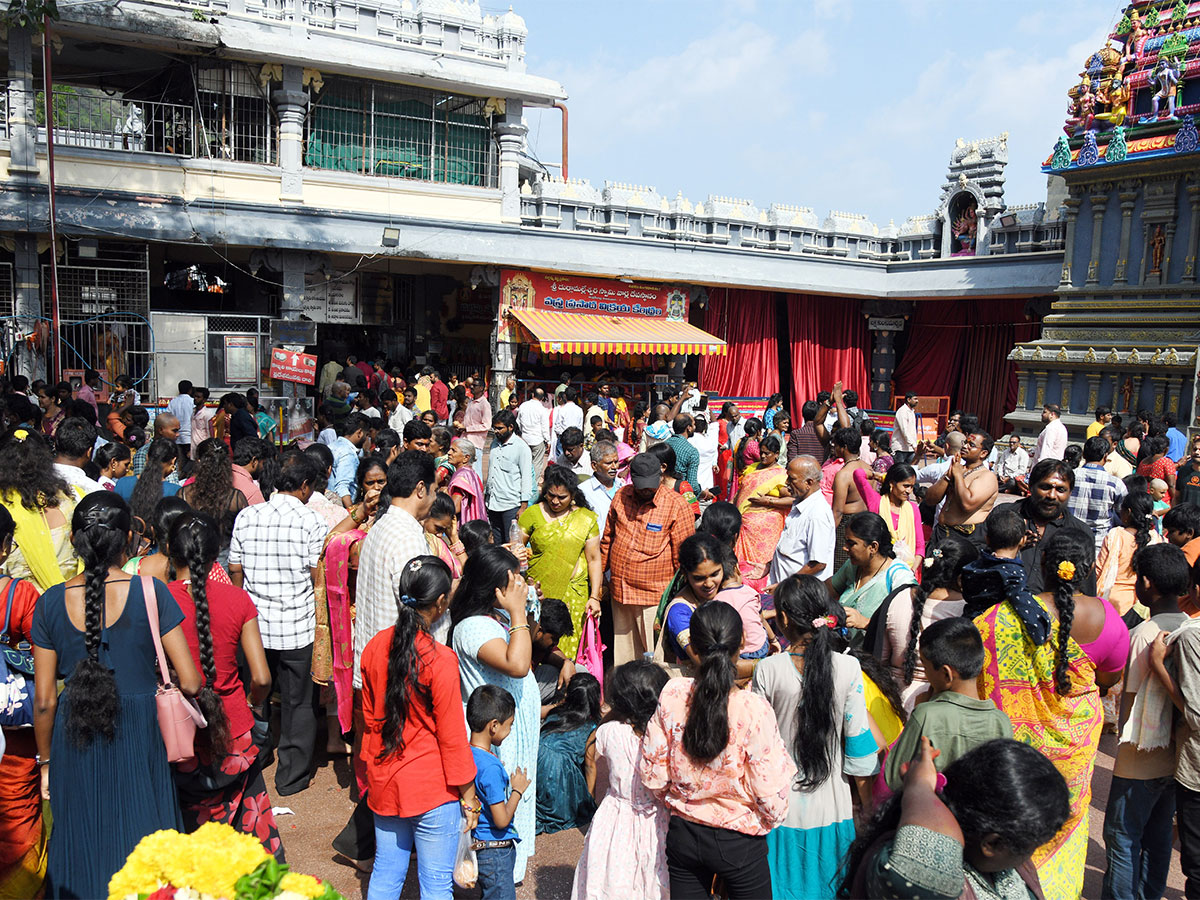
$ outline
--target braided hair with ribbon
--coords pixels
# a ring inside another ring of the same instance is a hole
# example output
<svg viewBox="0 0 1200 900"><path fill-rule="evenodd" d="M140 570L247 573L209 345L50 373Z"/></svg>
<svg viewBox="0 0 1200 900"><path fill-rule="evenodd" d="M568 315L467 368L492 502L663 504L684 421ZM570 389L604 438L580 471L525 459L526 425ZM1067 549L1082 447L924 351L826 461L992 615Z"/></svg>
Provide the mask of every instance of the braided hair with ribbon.
<svg viewBox="0 0 1200 900"><path fill-rule="evenodd" d="M426 617L440 606L444 609L452 584L451 570L444 562L432 555L422 555L414 558L404 566L400 577L397 618L389 648L383 724L381 731L382 747L377 760L381 762L390 755L403 753L405 745L403 735L411 704L418 701L431 716L433 709L433 696L429 682L421 678L426 651L417 647L417 636L423 632L427 634L429 623Z"/></svg>

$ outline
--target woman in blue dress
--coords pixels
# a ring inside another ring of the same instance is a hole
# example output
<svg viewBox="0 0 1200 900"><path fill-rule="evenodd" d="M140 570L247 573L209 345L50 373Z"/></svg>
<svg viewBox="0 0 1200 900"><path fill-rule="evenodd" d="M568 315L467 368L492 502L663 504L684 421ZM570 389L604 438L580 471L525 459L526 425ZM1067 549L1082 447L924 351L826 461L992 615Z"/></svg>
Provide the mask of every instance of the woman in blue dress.
<svg viewBox="0 0 1200 900"><path fill-rule="evenodd" d="M35 726L43 795L49 799L55 822L48 849L47 897L91 898L108 896L108 882L141 838L159 829L182 829L175 785L158 724L155 695L158 679L156 653L140 579L121 571L131 537L131 515L123 499L110 492L93 492L77 504L71 522L73 545L84 565L83 573L44 592L35 610L32 626L35 666ZM164 584L153 581L162 644L184 694L193 697L202 685L181 628L184 615ZM56 680L62 678L67 686L57 697Z"/></svg>
<svg viewBox="0 0 1200 900"><path fill-rule="evenodd" d="M528 591L515 556L500 546L484 546L468 557L450 608L451 623L450 642L459 659L464 704L476 687L487 683L506 689L516 702L515 718L510 734L498 749L498 756L510 776L519 767L524 769L530 782L525 794L531 798L537 797L537 768L541 702L539 689L531 668L532 645L529 622L534 618L525 611ZM527 861L534 851L536 831L536 802L520 803L513 822L519 836L514 874L514 884L524 880Z"/></svg>

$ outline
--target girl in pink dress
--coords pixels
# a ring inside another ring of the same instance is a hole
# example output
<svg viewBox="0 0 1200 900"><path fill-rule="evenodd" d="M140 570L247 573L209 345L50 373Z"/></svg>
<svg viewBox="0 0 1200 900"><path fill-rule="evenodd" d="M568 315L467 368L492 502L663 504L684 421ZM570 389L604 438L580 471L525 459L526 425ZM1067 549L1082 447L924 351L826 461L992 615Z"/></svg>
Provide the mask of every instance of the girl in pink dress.
<svg viewBox="0 0 1200 900"><path fill-rule="evenodd" d="M638 660L620 666L610 672L605 685L605 695L612 709L607 719L594 733L585 751L585 773L590 790L600 803L588 831L572 890L572 900L603 900L614 897L633 897L657 900L669 896L669 881L665 856L665 842L669 816L666 809L644 786L639 773L642 739L647 723L657 708L659 694L669 679L665 671L650 661Z"/></svg>

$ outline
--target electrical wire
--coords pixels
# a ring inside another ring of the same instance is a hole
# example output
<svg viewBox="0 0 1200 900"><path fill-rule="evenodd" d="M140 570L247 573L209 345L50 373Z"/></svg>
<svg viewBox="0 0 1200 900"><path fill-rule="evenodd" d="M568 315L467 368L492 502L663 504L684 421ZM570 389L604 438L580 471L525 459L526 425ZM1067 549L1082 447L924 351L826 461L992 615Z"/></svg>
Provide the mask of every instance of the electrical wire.
<svg viewBox="0 0 1200 900"><path fill-rule="evenodd" d="M153 368L154 342L154 330L150 321L139 314L130 312L114 313L101 314L84 320L60 323L61 325L78 326L100 321L110 317L121 316L130 317L141 320L147 326L150 342L148 354L151 359L151 365L147 367L146 372L133 382L135 387L148 379ZM61 335L61 330L56 340L72 352L85 369L93 369L91 364L75 346ZM14 315L10 316L0 316L0 322L18 322L41 321L53 324L52 319L38 315ZM6 367L10 367L21 341L17 341L6 359ZM101 378L102 382L110 387L115 387L115 385ZM94 369L99 374L100 369Z"/></svg>

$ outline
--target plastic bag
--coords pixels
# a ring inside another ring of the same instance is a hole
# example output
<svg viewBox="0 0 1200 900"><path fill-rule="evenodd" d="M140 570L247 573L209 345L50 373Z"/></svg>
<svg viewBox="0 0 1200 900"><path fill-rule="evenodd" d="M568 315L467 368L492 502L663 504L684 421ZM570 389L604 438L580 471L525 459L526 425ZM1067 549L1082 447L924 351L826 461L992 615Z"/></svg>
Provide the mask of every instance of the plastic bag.
<svg viewBox="0 0 1200 900"><path fill-rule="evenodd" d="M577 650L575 665L584 669L602 681L603 677L603 652L606 648L601 639L599 625L594 615L587 615L583 625L583 632Z"/></svg>
<svg viewBox="0 0 1200 900"><path fill-rule="evenodd" d="M453 879L456 885L466 889L473 888L476 884L478 876L478 865L476 853L474 849L474 841L470 829L460 833L453 870Z"/></svg>

